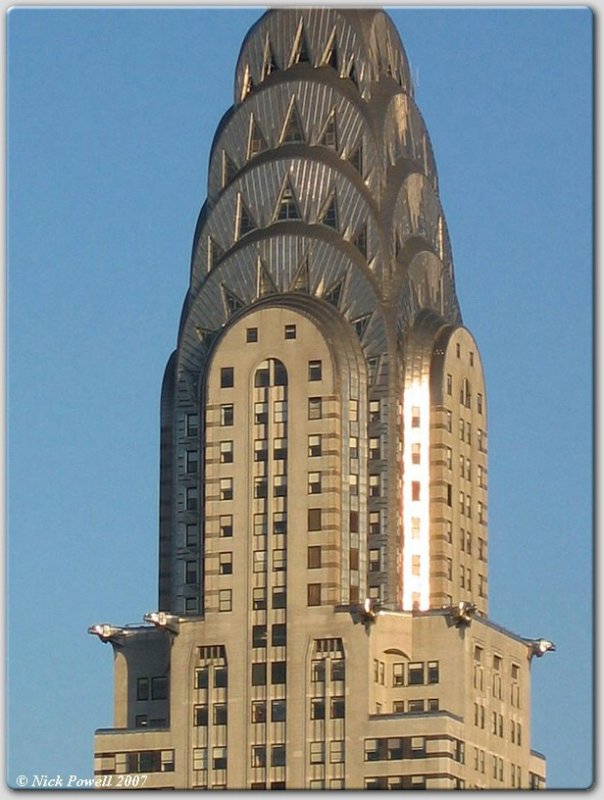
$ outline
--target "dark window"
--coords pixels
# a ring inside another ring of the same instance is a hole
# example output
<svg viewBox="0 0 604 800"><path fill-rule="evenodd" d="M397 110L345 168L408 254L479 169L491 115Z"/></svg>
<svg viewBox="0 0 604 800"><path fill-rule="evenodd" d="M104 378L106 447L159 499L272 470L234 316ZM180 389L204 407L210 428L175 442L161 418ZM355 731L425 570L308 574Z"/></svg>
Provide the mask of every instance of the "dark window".
<svg viewBox="0 0 604 800"><path fill-rule="evenodd" d="M267 643L267 629L266 625L254 625L252 628L252 648L262 648L266 647Z"/></svg>
<svg viewBox="0 0 604 800"><path fill-rule="evenodd" d="M257 663L252 665L252 685L256 686L261 685L266 685L266 663Z"/></svg>
<svg viewBox="0 0 604 800"><path fill-rule="evenodd" d="M359 516L358 511L350 511L350 533L358 533L359 529Z"/></svg>
<svg viewBox="0 0 604 800"><path fill-rule="evenodd" d="M307 554L307 564L309 569L320 568L321 566L321 546L309 546Z"/></svg>
<svg viewBox="0 0 604 800"><path fill-rule="evenodd" d="M427 678L427 684L434 684L439 682L439 661L428 661Z"/></svg>
<svg viewBox="0 0 604 800"><path fill-rule="evenodd" d="M408 705L408 712L413 713L424 712L424 699L418 700L409 700Z"/></svg>
<svg viewBox="0 0 604 800"><path fill-rule="evenodd" d="M313 434L308 436L308 457L318 457L322 455L322 438L320 434Z"/></svg>
<svg viewBox="0 0 604 800"><path fill-rule="evenodd" d="M215 725L227 725L227 708L226 704L215 704L213 708L213 721Z"/></svg>
<svg viewBox="0 0 604 800"><path fill-rule="evenodd" d="M197 436L199 431L199 418L197 413L186 414L186 436L190 437Z"/></svg>
<svg viewBox="0 0 604 800"><path fill-rule="evenodd" d="M271 684L286 684L286 664L285 660L280 662L273 662L271 665Z"/></svg>
<svg viewBox="0 0 604 800"><path fill-rule="evenodd" d="M232 515L220 515L220 537L232 537L233 533Z"/></svg>
<svg viewBox="0 0 604 800"><path fill-rule="evenodd" d="M187 511L198 511L198 492L197 487L187 487L186 490L185 506Z"/></svg>
<svg viewBox="0 0 604 800"><path fill-rule="evenodd" d="M307 602L308 606L317 606L321 605L321 583L315 583L313 584L308 584L307 589Z"/></svg>
<svg viewBox="0 0 604 800"><path fill-rule="evenodd" d="M149 678L139 678L137 681L137 700L141 701L145 701L149 699Z"/></svg>
<svg viewBox="0 0 604 800"><path fill-rule="evenodd" d="M345 701L343 697L337 697L331 699L331 718L344 718L345 714Z"/></svg>
<svg viewBox="0 0 604 800"><path fill-rule="evenodd" d="M321 508L312 508L308 510L308 531L316 531L321 530ZM356 512L358 518L358 512Z"/></svg>
<svg viewBox="0 0 604 800"><path fill-rule="evenodd" d="M424 683L424 666L423 662L417 662L415 663L410 663L408 667L408 685L419 685Z"/></svg>
<svg viewBox="0 0 604 800"><path fill-rule="evenodd" d="M263 587L258 587L253 589L253 610L266 610L267 606L267 600L266 589Z"/></svg>
<svg viewBox="0 0 604 800"><path fill-rule="evenodd" d="M227 688L228 684L228 667L216 667L214 671L214 688Z"/></svg>
<svg viewBox="0 0 604 800"><path fill-rule="evenodd" d="M287 375L287 371L285 367L282 363L277 361L278 362L274 362L274 385L279 386L286 386L288 383Z"/></svg>
<svg viewBox="0 0 604 800"><path fill-rule="evenodd" d="M428 699L427 704L427 710L430 712L434 712L439 710L439 700L436 698L431 698L433 699Z"/></svg>
<svg viewBox="0 0 604 800"><path fill-rule="evenodd" d="M280 623L278 624L273 624L271 628L271 642L272 646L286 646L286 625Z"/></svg>
<svg viewBox="0 0 604 800"><path fill-rule="evenodd" d="M204 727L208 725L208 706L195 706L194 711L194 722L195 726L204 726Z"/></svg>
<svg viewBox="0 0 604 800"><path fill-rule="evenodd" d="M257 745L252 747L252 767L266 767L266 749L265 745Z"/></svg>
<svg viewBox="0 0 604 800"><path fill-rule="evenodd" d="M234 385L234 371L233 367L222 367L220 375L220 382L221 388L232 388Z"/></svg>
<svg viewBox="0 0 604 800"><path fill-rule="evenodd" d="M227 764L226 747L215 747L213 753L213 768L216 770L227 769Z"/></svg>
<svg viewBox="0 0 604 800"><path fill-rule="evenodd" d="M195 677L195 689L207 689L208 687L209 671L207 667L203 667L196 670Z"/></svg>
<svg viewBox="0 0 604 800"><path fill-rule="evenodd" d="M412 500L415 501L419 501L420 499L420 482L418 481L413 481L412 484Z"/></svg>
<svg viewBox="0 0 604 800"><path fill-rule="evenodd" d="M286 608L286 591L285 587L274 587L272 590L272 608Z"/></svg>
<svg viewBox="0 0 604 800"><path fill-rule="evenodd" d="M268 368L263 368L257 370L254 377L254 383L255 387L268 387L270 384L270 373Z"/></svg>
<svg viewBox="0 0 604 800"><path fill-rule="evenodd" d="M286 717L286 701L281 699L277 700L273 700L271 703L271 720L274 722L281 721L285 721Z"/></svg>
<svg viewBox="0 0 604 800"><path fill-rule="evenodd" d="M162 700L167 699L168 693L168 682L167 677L163 676L152 677L151 688L151 695L153 700Z"/></svg>
<svg viewBox="0 0 604 800"><path fill-rule="evenodd" d="M319 359L314 361L308 361L308 381L320 381L322 378L322 363Z"/></svg>
<svg viewBox="0 0 604 800"><path fill-rule="evenodd" d="M287 516L286 512L274 512L273 517L273 533L277 535L285 535L287 532Z"/></svg>
<svg viewBox="0 0 604 800"><path fill-rule="evenodd" d="M341 681L345 680L345 662L343 659L340 659L332 661L331 666L331 679L334 681Z"/></svg>
<svg viewBox="0 0 604 800"><path fill-rule="evenodd" d="M311 699L311 719L316 720L325 720L325 701L322 699Z"/></svg>
<svg viewBox="0 0 604 800"><path fill-rule="evenodd" d="M284 332L284 339L296 339L296 326L291 324L289 325L285 325Z"/></svg>
<svg viewBox="0 0 604 800"><path fill-rule="evenodd" d="M254 327L246 329L246 342L251 343L258 341L258 329Z"/></svg>
<svg viewBox="0 0 604 800"><path fill-rule="evenodd" d="M219 553L219 574L225 575L232 574L233 570L232 553L229 552Z"/></svg>
<svg viewBox="0 0 604 800"><path fill-rule="evenodd" d="M185 583L191 585L197 582L197 561L187 561L185 565Z"/></svg>
<svg viewBox="0 0 604 800"><path fill-rule="evenodd" d="M271 746L271 766L285 766L286 762L286 750L284 744L279 744Z"/></svg>

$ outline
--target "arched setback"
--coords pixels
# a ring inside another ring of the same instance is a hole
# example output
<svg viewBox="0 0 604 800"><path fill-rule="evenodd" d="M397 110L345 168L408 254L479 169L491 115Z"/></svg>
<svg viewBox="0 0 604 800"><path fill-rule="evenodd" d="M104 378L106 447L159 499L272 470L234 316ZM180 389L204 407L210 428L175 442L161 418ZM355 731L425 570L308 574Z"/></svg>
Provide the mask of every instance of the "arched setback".
<svg viewBox="0 0 604 800"><path fill-rule="evenodd" d="M243 625L254 605L265 605L271 614L272 597L285 582L288 562L308 567L288 574L287 614L306 613L310 606L356 603L365 591L365 471L361 454L350 450L361 440L359 429L366 418L366 381L363 362L349 332L326 304L306 300L307 310L295 309L296 297L291 306L271 307L270 303L248 311L231 324L215 346L206 374L205 417L204 594L205 614L224 611L231 598L231 619L240 614ZM257 376L270 365L267 381ZM332 346L334 325L340 342ZM282 378L274 380L277 364ZM261 600L263 586L266 590L266 601Z"/></svg>
<svg viewBox="0 0 604 800"><path fill-rule="evenodd" d="M465 327L446 328L436 339L433 351L430 374L431 412L431 459L430 472L431 490L432 560L431 606L444 606L464 600L475 603L479 612L486 616L488 612L488 476L487 411L484 375L479 351L475 341Z"/></svg>

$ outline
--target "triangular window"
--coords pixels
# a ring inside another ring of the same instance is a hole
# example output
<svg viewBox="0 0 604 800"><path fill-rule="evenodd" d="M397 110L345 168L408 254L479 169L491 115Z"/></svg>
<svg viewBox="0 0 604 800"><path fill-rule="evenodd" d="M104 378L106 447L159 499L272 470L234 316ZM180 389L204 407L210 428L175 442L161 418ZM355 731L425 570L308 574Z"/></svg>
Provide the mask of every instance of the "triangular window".
<svg viewBox="0 0 604 800"><path fill-rule="evenodd" d="M352 324L359 339L362 339L365 332L368 326L371 317L371 313L352 321Z"/></svg>
<svg viewBox="0 0 604 800"><path fill-rule="evenodd" d="M310 280L309 279L309 268L308 257L306 256L301 263L296 273L292 282L291 291L309 293Z"/></svg>
<svg viewBox="0 0 604 800"><path fill-rule="evenodd" d="M323 212L320 217L319 222L324 224L337 230L338 228L338 218L336 197L334 193L325 207Z"/></svg>
<svg viewBox="0 0 604 800"><path fill-rule="evenodd" d="M246 65L244 75L241 96L242 102L252 89L254 85L253 82L249 65Z"/></svg>
<svg viewBox="0 0 604 800"><path fill-rule="evenodd" d="M379 356L375 356L377 357L372 357L367 360L368 372L368 381L370 385L375 384L378 374L379 366Z"/></svg>
<svg viewBox="0 0 604 800"><path fill-rule="evenodd" d="M212 237L208 237L208 266L209 270L213 269L224 254L224 250Z"/></svg>
<svg viewBox="0 0 604 800"><path fill-rule="evenodd" d="M262 73L262 78L263 80L269 76L272 72L278 70L278 66L277 66L269 39L267 38L264 54L264 57Z"/></svg>
<svg viewBox="0 0 604 800"><path fill-rule="evenodd" d="M343 291L344 278L342 278L338 281L325 293L324 298L325 300L333 305L338 308L340 303Z"/></svg>
<svg viewBox="0 0 604 800"><path fill-rule="evenodd" d="M257 228L257 225L245 204L241 195L239 195L237 227L237 238L241 237L253 230Z"/></svg>
<svg viewBox="0 0 604 800"><path fill-rule="evenodd" d="M318 144L335 150L337 150L337 136L336 127L335 108L330 115L321 136Z"/></svg>
<svg viewBox="0 0 604 800"><path fill-rule="evenodd" d="M334 27L330 39L321 61L322 64L331 67L339 73L338 55L337 52L336 35L336 31Z"/></svg>
<svg viewBox="0 0 604 800"><path fill-rule="evenodd" d="M225 150L223 150L223 161L222 180L222 184L223 188L230 183L238 170L238 168Z"/></svg>
<svg viewBox="0 0 604 800"><path fill-rule="evenodd" d="M359 230L353 238L352 242L363 255L367 259L367 226L365 223Z"/></svg>
<svg viewBox="0 0 604 800"><path fill-rule="evenodd" d="M291 64L300 63L310 63L311 59L302 21L301 19L295 43L292 51Z"/></svg>
<svg viewBox="0 0 604 800"><path fill-rule="evenodd" d="M283 129L281 140L281 144L290 143L304 143L304 134L300 118L296 106L295 101L293 101L290 107Z"/></svg>
<svg viewBox="0 0 604 800"><path fill-rule="evenodd" d="M358 79L357 73L355 65L353 60L352 65L349 74L350 79L358 89L359 88Z"/></svg>
<svg viewBox="0 0 604 800"><path fill-rule="evenodd" d="M301 219L301 217L297 203L290 183L287 181L284 187L275 212L275 218L278 220L282 220Z"/></svg>
<svg viewBox="0 0 604 800"><path fill-rule="evenodd" d="M258 124L252 115L250 118L250 128L248 152L248 159L250 159L259 153L268 149L268 145L264 136Z"/></svg>
<svg viewBox="0 0 604 800"><path fill-rule="evenodd" d="M363 157L362 142L360 142L358 146L351 152L347 159L352 166L362 175L363 169Z"/></svg>
<svg viewBox="0 0 604 800"><path fill-rule="evenodd" d="M256 296L261 297L272 294L276 294L278 290L270 274L260 259L258 257L257 266Z"/></svg>
<svg viewBox="0 0 604 800"><path fill-rule="evenodd" d="M223 297L226 309L229 315L242 308L245 306L244 302L236 295L224 285L222 287Z"/></svg>
<svg viewBox="0 0 604 800"><path fill-rule="evenodd" d="M216 337L216 331L214 331L196 326L195 330L198 338L200 342L206 345L210 345Z"/></svg>

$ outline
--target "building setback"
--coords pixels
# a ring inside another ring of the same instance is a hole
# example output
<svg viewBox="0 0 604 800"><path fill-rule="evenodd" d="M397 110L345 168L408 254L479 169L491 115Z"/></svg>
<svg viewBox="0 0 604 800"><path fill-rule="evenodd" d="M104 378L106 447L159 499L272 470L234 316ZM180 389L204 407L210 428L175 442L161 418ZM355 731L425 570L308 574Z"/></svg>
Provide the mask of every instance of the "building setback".
<svg viewBox="0 0 604 800"><path fill-rule="evenodd" d="M331 9L270 10L245 38L236 69L235 101L218 126L210 156L207 200L200 214L176 350L168 361L162 389L161 432L159 606L138 626L95 625L89 630L113 645L115 668L114 728L95 732L95 775L123 775L120 786L148 788L296 789L315 788L543 788L546 761L530 748L530 664L553 644L512 635L488 619L488 452L486 391L479 349L463 323L454 286L453 263L430 140L414 98L409 66L397 33L385 12Z"/></svg>

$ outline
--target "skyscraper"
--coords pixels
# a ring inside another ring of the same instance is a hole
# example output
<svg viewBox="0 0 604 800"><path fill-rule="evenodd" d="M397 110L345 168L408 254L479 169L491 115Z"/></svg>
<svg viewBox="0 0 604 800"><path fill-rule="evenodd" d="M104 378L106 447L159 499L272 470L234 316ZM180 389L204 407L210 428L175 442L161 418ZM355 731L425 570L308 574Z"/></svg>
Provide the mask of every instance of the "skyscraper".
<svg viewBox="0 0 604 800"><path fill-rule="evenodd" d="M488 620L488 454L486 392L478 347L462 321L454 284L452 258L429 138L414 98L409 66L397 32L383 11L283 9L266 13L244 40L236 70L235 103L219 124L210 155L208 194L195 233L189 290L185 299L176 349L168 361L162 389L159 604L141 626L93 626L90 631L113 644L115 655L115 727L95 734L95 773L124 776L124 788L523 788L545 784L545 762L530 746L530 662L553 645L513 635Z"/></svg>

